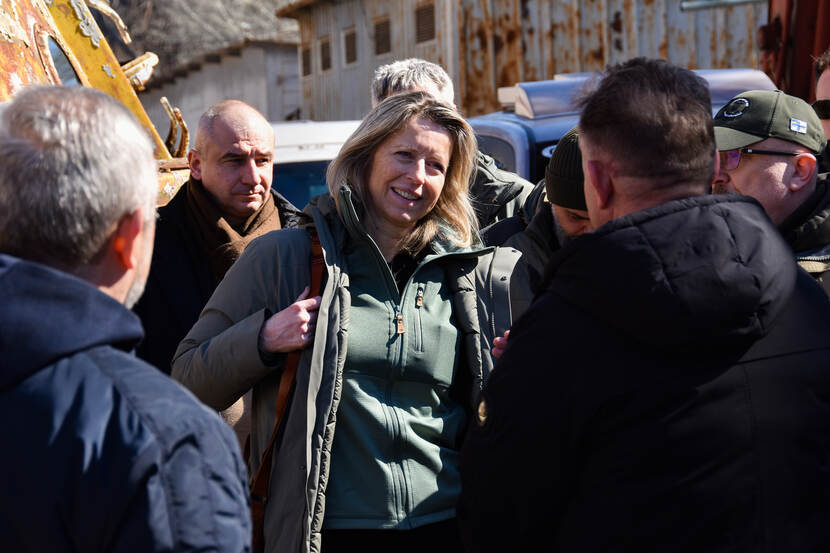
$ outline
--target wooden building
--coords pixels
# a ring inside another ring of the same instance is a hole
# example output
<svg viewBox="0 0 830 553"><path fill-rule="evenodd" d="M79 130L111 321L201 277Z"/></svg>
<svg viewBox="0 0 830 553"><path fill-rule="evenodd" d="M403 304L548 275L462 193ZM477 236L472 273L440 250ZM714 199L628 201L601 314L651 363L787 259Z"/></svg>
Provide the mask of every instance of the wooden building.
<svg viewBox="0 0 830 553"><path fill-rule="evenodd" d="M202 113L214 103L227 98L240 99L252 105L272 122L300 117L300 92L298 54L299 35L297 21L275 17L272 3L255 0L131 0L110 0L110 5L119 12L131 31L133 40L131 45L120 44L113 28L107 34L117 52L122 50L129 58L131 49L157 53L159 62L140 96L153 123L165 133L168 127L168 115L159 100L164 96L174 106L180 109L189 128L193 132Z"/></svg>
<svg viewBox="0 0 830 553"><path fill-rule="evenodd" d="M299 49L303 115L316 119L352 119L362 117L370 107L369 86L376 66L410 57L420 57L443 65L456 85L456 103L468 117L498 109L497 88L525 81L548 79L559 73L594 71L613 63L637 56L659 57L689 68L759 67L755 31L767 18L767 1L682 12L680 0L276 0L277 16L298 19L300 36Z"/></svg>
<svg viewBox="0 0 830 553"><path fill-rule="evenodd" d="M300 88L297 55L297 42L284 42L265 40L246 40L219 49L204 52L200 58L180 66L163 78L149 82L146 90L139 94L151 119L160 129L168 118L160 102L161 97L167 97L171 104L179 108L189 129L194 133L199 118L210 106L223 99L232 98L243 100L257 109L270 121L282 121L300 118Z"/></svg>

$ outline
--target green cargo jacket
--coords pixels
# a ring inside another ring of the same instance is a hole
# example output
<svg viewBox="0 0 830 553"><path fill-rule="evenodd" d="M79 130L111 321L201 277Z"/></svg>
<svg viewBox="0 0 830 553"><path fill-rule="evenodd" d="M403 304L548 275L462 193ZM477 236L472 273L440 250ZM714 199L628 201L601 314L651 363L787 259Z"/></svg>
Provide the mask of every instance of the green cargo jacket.
<svg viewBox="0 0 830 553"><path fill-rule="evenodd" d="M330 196L316 197L306 209L316 228L323 248L326 270L313 347L302 351L292 403L283 422L281 444L274 457L265 520L265 550L270 553L308 553L320 551L326 487L349 332L349 277L343 253L347 232ZM258 334L266 318L292 304L310 281L310 239L303 229L287 229L270 233L253 241L225 277L175 354L171 375L192 391L198 398L215 409L224 409L253 387L250 473L255 473L271 433L282 360L269 367L258 353ZM468 369L459 380L467 383L470 411L476 403L479 391L494 365L490 353L493 338L510 328L509 277L520 253L508 248L486 248L451 263L447 280L453 293L453 309L463 342L462 362ZM351 205L351 190L344 186L340 192L344 205Z"/></svg>

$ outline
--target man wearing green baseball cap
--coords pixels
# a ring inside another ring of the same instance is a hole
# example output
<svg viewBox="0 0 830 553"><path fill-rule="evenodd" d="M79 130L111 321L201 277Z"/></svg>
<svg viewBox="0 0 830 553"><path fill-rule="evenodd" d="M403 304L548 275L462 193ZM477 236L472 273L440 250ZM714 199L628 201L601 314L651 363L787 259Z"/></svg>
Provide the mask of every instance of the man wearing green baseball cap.
<svg viewBox="0 0 830 553"><path fill-rule="evenodd" d="M798 263L815 277L830 295L830 274L823 278L830 270L830 190L826 182L826 175L818 175L818 158L827 143L820 121L812 107L802 100L779 91L758 90L741 93L719 110L714 119L715 138L720 155L720 170L712 185L714 193L737 193L753 197L760 202L768 215L777 226L795 253Z"/></svg>

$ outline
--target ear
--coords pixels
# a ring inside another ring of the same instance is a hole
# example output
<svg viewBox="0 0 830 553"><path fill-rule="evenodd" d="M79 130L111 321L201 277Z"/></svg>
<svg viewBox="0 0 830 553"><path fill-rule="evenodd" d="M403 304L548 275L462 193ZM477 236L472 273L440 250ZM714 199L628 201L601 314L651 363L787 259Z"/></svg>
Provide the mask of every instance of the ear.
<svg viewBox="0 0 830 553"><path fill-rule="evenodd" d="M595 159L587 161L586 166L588 173L588 177L585 183L593 188L598 203L597 207L601 209L607 208L614 194L614 189L610 167L602 160Z"/></svg>
<svg viewBox="0 0 830 553"><path fill-rule="evenodd" d="M190 170L191 175L194 179L198 180L202 180L201 167L201 160L199 152L192 148L187 155L188 163Z"/></svg>
<svg viewBox="0 0 830 553"><path fill-rule="evenodd" d="M721 194L734 193L736 192L732 186L731 182L731 178L727 171L723 170L723 167L720 161L720 152L716 149L715 151L713 169L713 175L709 187L709 192L713 194Z"/></svg>
<svg viewBox="0 0 830 553"><path fill-rule="evenodd" d="M143 210L140 208L133 212L125 215L119 220L115 231L111 240L112 250L116 258L124 268L126 270L134 268L140 263L142 254L141 242L142 238L142 232L144 228L144 217Z"/></svg>
<svg viewBox="0 0 830 553"><path fill-rule="evenodd" d="M814 181L817 168L817 159L811 154L804 153L794 157L794 170L787 187L793 192L797 192L803 189Z"/></svg>
<svg viewBox="0 0 830 553"><path fill-rule="evenodd" d="M714 154L713 173L712 180L710 188L714 185L715 180L717 179L721 171L720 152L716 147L714 150Z"/></svg>

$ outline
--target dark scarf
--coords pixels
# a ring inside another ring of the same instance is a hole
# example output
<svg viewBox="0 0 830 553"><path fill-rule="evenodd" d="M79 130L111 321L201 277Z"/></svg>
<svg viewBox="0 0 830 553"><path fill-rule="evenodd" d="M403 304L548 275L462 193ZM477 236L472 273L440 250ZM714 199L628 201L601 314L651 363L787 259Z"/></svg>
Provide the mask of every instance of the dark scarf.
<svg viewBox="0 0 830 553"><path fill-rule="evenodd" d="M279 230L281 226L279 213L271 193L266 194L265 200L261 207L247 219L238 221L228 217L223 213L199 180L191 178L186 185L187 214L186 223L188 228L208 257L211 269L217 283L222 279L229 268L238 258L247 245L255 238L273 230Z"/></svg>

